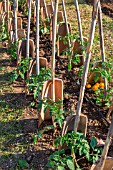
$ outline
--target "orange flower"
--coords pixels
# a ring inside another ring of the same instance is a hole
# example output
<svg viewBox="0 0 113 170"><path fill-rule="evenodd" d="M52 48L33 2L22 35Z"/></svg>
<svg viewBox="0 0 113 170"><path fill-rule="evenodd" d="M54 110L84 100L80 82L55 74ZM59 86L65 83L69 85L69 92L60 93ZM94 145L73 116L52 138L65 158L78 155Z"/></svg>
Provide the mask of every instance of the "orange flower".
<svg viewBox="0 0 113 170"><path fill-rule="evenodd" d="M94 91L98 90L98 85L95 84L92 88L93 92Z"/></svg>
<svg viewBox="0 0 113 170"><path fill-rule="evenodd" d="M100 88L103 89L104 89L104 83L101 82L100 84Z"/></svg>
<svg viewBox="0 0 113 170"><path fill-rule="evenodd" d="M99 88L100 84L98 83L94 84L99 87L97 88Z"/></svg>
<svg viewBox="0 0 113 170"><path fill-rule="evenodd" d="M91 88L91 86L92 85L88 84L87 83L86 88Z"/></svg>

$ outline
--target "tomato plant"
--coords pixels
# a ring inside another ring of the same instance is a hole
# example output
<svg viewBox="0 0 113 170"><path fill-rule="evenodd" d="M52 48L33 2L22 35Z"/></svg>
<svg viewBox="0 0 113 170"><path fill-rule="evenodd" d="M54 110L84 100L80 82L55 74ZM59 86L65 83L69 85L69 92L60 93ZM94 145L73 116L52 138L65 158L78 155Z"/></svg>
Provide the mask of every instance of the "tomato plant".
<svg viewBox="0 0 113 170"><path fill-rule="evenodd" d="M61 147L61 150L54 152L49 158L49 162L47 165L47 167L54 169L64 169L69 168L70 170L74 170L75 168L78 170L80 170L81 169L79 163L80 160L85 159L90 162L96 162L101 154L102 150L102 148L96 148L97 144L97 142L96 138L92 137L90 140L90 142L88 142L86 138L83 134L79 132L75 133L72 131L63 136L58 137L54 143L56 147ZM66 148L69 149L71 154L66 154ZM68 163L70 163L71 166L70 167ZM65 146L66 146L64 149L62 148Z"/></svg>

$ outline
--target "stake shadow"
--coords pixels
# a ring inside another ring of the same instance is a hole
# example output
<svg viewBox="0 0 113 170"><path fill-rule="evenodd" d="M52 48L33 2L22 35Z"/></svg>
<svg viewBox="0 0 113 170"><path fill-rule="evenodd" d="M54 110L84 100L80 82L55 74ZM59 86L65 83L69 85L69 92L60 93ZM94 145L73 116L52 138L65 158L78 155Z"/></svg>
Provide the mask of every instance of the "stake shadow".
<svg viewBox="0 0 113 170"><path fill-rule="evenodd" d="M5 47L0 47L0 53L3 53L7 51L7 48Z"/></svg>
<svg viewBox="0 0 113 170"><path fill-rule="evenodd" d="M30 169L37 170L48 170L48 167L47 169L46 165L48 162L48 157L53 153L51 149L49 147L47 150L47 148L43 150L40 150L33 148L33 150L27 149L24 153L20 154L16 153L18 154L8 154L7 156L3 155L1 157L0 166L1 170L18 169L23 169L32 170ZM24 161L26 166L21 167L19 162L21 161Z"/></svg>
<svg viewBox="0 0 113 170"><path fill-rule="evenodd" d="M25 97L25 93L7 93L5 94L0 96L0 103L1 109L3 107L4 108L8 106L9 110L10 108L13 109L13 108L22 109L24 107L28 106L28 103Z"/></svg>
<svg viewBox="0 0 113 170"><path fill-rule="evenodd" d="M30 143L32 142L32 138L31 133L36 133L38 128L37 118L28 118L30 119L15 120L6 122L2 121L0 123L0 135L5 136L7 139L7 134L9 139L10 134L11 135L13 136L8 140L6 140L4 144L13 144L18 142L18 144L27 144L28 142ZM24 140L23 141L23 137L27 138L29 139Z"/></svg>
<svg viewBox="0 0 113 170"><path fill-rule="evenodd" d="M37 170L38 169L44 169L46 170L45 165L47 164L49 155L52 154L53 151L52 150L48 144L47 140L43 139L38 139L40 140L36 142L38 143L34 145L33 141L34 133L36 133L38 128L37 125L37 119L35 118L29 118L31 119L26 119L15 121L17 120L7 122L1 121L0 123L0 127L3 129L0 129L0 135L2 136L2 140L5 136L5 141L0 141L3 142L3 146L1 148L2 153L0 156L0 168L3 170L16 169L19 165L19 160L23 160L27 162L27 169L32 169L32 168ZM22 150L24 151L19 151ZM13 153L10 152L12 151Z"/></svg>

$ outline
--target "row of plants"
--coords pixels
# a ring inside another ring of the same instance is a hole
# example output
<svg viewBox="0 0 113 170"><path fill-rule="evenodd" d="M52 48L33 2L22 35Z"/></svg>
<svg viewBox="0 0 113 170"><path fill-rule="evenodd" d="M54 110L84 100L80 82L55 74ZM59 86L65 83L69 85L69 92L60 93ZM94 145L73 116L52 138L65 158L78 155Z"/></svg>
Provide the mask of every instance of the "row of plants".
<svg viewBox="0 0 113 170"><path fill-rule="evenodd" d="M45 166L52 169L56 169L56 168L60 170L65 169L67 168L72 170L76 168L77 169L81 169L79 163L79 161L83 159L83 160L94 163L94 162L98 160L99 155L101 154L102 148L96 148L97 142L95 138L91 138L90 144L86 138L83 134L78 132L76 134L72 131L63 136L59 135L59 138L56 139L54 147L59 148L60 145L60 150L54 152L49 158L49 163ZM62 128L63 124L64 121L67 115L66 116L66 111L62 110L64 109L58 109L63 107L62 106L63 101L60 101L54 102L50 99L45 98L43 101L38 101L37 110L38 108L39 111L42 106L43 103L44 105L44 111L45 113L47 109L49 109L50 117L55 116L54 122L57 123L57 128ZM26 83L28 86L29 91L33 93L35 101L30 104L33 105L31 106L36 105L37 101L36 100L40 95L44 81L45 81L51 78L51 74L50 70L45 70L44 68L40 71L40 75L32 75L28 80L27 78ZM11 81L15 81L20 75L22 79L25 79L25 75L27 71L29 68L29 63L30 63L29 59L27 59L21 58L17 70L16 70L12 72ZM34 143L36 143L39 137L41 138L45 132L46 132L54 128L54 126L47 126L37 132L34 136ZM69 153L67 154L67 151L61 146L65 145L65 143L69 151L68 150ZM78 156L76 158L75 154L76 155ZM69 112L68 115L70 114Z"/></svg>

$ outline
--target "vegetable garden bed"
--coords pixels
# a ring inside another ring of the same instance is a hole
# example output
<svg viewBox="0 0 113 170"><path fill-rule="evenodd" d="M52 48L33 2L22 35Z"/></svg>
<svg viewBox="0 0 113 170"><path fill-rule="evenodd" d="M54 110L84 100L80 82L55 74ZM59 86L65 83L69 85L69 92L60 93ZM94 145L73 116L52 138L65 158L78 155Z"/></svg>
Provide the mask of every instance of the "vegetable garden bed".
<svg viewBox="0 0 113 170"><path fill-rule="evenodd" d="M37 107L34 100L32 100L32 96L25 97L25 82L20 77L12 83L10 81L11 71L16 69L16 64L11 62L10 57L7 50L7 40L0 42L0 96L0 133L1 137L0 144L0 168L5 170L10 169L49 169L45 166L48 162L48 158L56 149L53 144L53 143L58 136L59 130L55 135L53 130L48 131L43 134L41 139L39 136L37 140L37 135L39 131L38 126L38 120ZM62 79L64 84L64 91L63 110L65 110L65 115L69 115L71 113L75 113L79 95L80 87L80 77L78 74L80 67L75 67L70 71L68 71L68 61L67 56L63 55L61 56L56 56L55 60L56 64L55 72L57 77ZM87 130L87 134L86 136L89 143L92 136L93 136L99 139L100 144L102 139L105 143L109 125L102 119L89 100L93 102L101 113L105 116L107 114L109 107L104 105L100 106L96 105L94 98L94 94L92 90L86 89L85 94L86 92L87 97L84 97L82 109L82 114L87 115L88 119ZM103 15L103 21L105 37L105 49L108 60L113 55L112 46L113 39L112 28L112 18ZM43 35L40 31L40 57L47 58L49 69L51 66L51 57L52 53L51 49L52 45L47 35ZM80 8L81 16L83 27L83 33L88 39L89 28L91 15L91 11L92 7L86 4L79 3ZM66 2L66 7L67 17L72 26L72 30L73 32L77 31L76 17L75 8L73 3L71 0ZM97 55L93 60L100 59L99 55L99 49L98 34L96 31L95 41L94 39L95 45L94 50L97 49ZM31 23L31 29L30 36L35 42L36 40L35 36L36 32L34 22L32 16ZM79 164L85 169L90 169L91 164L83 160ZM24 27L26 30L27 18L24 11L23 17L23 29ZM41 129L46 126L51 125L51 121L44 121L40 128ZM108 156L113 156L113 140L109 150ZM19 12L24 9L20 6L19 6ZM61 8L61 3L58 7ZM93 57L95 52L92 52ZM98 32L98 25L96 29ZM105 3L106 6L110 5Z"/></svg>

